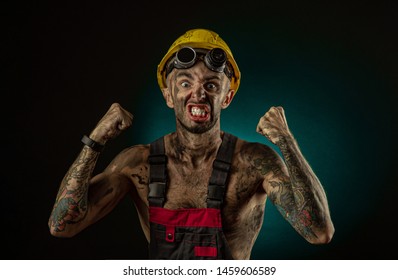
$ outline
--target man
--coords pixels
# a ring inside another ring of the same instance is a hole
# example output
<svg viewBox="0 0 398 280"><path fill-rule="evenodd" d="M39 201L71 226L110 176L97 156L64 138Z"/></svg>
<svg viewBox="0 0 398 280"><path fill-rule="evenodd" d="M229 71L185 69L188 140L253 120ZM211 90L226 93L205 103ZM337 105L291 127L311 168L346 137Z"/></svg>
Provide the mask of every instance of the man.
<svg viewBox="0 0 398 280"><path fill-rule="evenodd" d="M247 142L219 129L221 110L226 109L232 101L241 81L239 69L227 44L213 30L195 29L188 31L174 42L158 66L158 82L168 107L174 109L176 120L176 131L158 139L147 145L136 145L121 151L102 173L93 176L93 171L103 145L131 126L133 115L117 104L113 104L88 137L83 137L84 146L62 181L49 222L50 231L54 236L71 237L108 214L126 194L130 194L135 204L143 231L149 243L150 259L249 259L264 218L264 208L268 197L286 219L309 243L322 244L330 242L334 232L324 188L303 156L288 126L282 107L273 107L259 120L257 131L279 147L285 161L268 145Z"/></svg>

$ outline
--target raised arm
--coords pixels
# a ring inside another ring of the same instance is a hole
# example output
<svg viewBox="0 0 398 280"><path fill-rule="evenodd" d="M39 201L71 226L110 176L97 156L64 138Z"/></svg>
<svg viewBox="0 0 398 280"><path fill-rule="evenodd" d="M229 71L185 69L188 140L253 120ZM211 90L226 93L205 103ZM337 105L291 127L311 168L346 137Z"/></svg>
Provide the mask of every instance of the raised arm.
<svg viewBox="0 0 398 280"><path fill-rule="evenodd" d="M260 120L257 127L257 132L267 137L271 142L279 147L284 159L284 162L275 152L271 169L268 165L267 169L272 171L268 172L263 182L263 186L269 197L279 211L290 224L309 242L315 244L322 244L330 242L334 233L334 227L331 218L327 198L323 186L302 154L296 140L293 136L288 127L284 111L282 107L272 107Z"/></svg>
<svg viewBox="0 0 398 280"><path fill-rule="evenodd" d="M76 159L70 167L61 182L59 189L48 223L51 235L62 237L69 237L73 236L91 224L95 222L110 212L129 190L130 183L117 167L117 159L114 160L105 171L93 177L93 171L97 162L100 152L94 150L90 147L85 145ZM132 125L132 115L121 107L119 104L115 103L109 109L89 136L93 140L104 146L109 139L113 138ZM117 157L123 157L122 153Z"/></svg>

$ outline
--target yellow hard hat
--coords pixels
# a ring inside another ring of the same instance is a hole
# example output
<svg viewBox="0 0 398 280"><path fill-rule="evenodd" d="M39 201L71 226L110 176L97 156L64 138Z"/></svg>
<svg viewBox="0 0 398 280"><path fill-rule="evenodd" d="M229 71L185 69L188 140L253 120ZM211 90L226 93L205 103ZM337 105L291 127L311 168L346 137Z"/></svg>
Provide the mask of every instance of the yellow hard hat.
<svg viewBox="0 0 398 280"><path fill-rule="evenodd" d="M227 58L233 69L233 74L231 78L231 89L235 90L235 94L237 91L240 83L240 79L241 75L237 64L228 45L220 38L218 34L210 30L206 29L191 29L177 39L171 46L168 51L159 64L157 70L157 80L160 87L162 89L166 87L166 64L171 57L181 48L187 46L194 48L210 49L217 48L221 48L226 52Z"/></svg>

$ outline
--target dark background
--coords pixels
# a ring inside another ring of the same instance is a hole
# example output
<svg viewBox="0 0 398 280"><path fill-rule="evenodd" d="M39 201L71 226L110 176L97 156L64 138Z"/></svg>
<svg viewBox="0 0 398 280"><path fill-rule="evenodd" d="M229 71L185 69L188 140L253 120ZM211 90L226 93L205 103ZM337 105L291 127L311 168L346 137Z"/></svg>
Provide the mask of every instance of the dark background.
<svg viewBox="0 0 398 280"><path fill-rule="evenodd" d="M357 2L315 1L311 3L303 1L179 2L139 3L134 2L106 4L80 2L32 3L15 3L1 11L4 30L2 38L2 64L6 66L2 86L2 129L3 181L1 189L1 228L3 245L0 251L2 259L143 259L147 258L146 241L140 229L132 201L128 197L108 216L72 239L58 239L49 234L47 223L61 179L81 149L80 137L91 131L113 101L118 102L134 114L135 120L132 128L108 144L99 161L96 172L101 171L117 153L125 147L139 143L148 143L163 134L174 130L173 112L164 105L156 80L156 67L173 41L187 30L193 28L209 28L220 34L232 50L242 73L241 86L231 106L222 113L222 128L250 141L257 141L272 145L254 132L258 119L273 105L284 105L289 125L309 162L325 187L336 229L335 237L330 244L322 246L309 245L279 216L271 202L267 204L264 224L252 253L253 259L398 259L396 207L397 183L397 77L397 10L392 1Z"/></svg>

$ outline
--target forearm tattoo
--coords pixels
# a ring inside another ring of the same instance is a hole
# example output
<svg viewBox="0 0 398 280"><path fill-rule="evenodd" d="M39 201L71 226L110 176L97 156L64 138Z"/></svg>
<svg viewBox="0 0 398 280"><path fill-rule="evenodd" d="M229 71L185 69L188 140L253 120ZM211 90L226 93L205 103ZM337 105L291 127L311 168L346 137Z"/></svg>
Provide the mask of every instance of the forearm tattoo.
<svg viewBox="0 0 398 280"><path fill-rule="evenodd" d="M50 219L51 225L55 231L60 232L64 231L67 225L76 223L83 219L87 213L87 207L88 185L99 154L92 151L87 147L84 147L81 153L72 165L62 181Z"/></svg>
<svg viewBox="0 0 398 280"><path fill-rule="evenodd" d="M326 220L320 201L322 200L322 188L319 182L313 173L310 167L301 154L293 139L281 138L277 144L280 149L285 161L290 177L282 180L283 177L279 176L280 170L276 163L268 159L256 159L253 163L260 172L264 175L271 171L274 173L269 184L272 188L269 197L282 215L291 223L293 227L305 237L310 238L317 238L314 229L325 226Z"/></svg>

